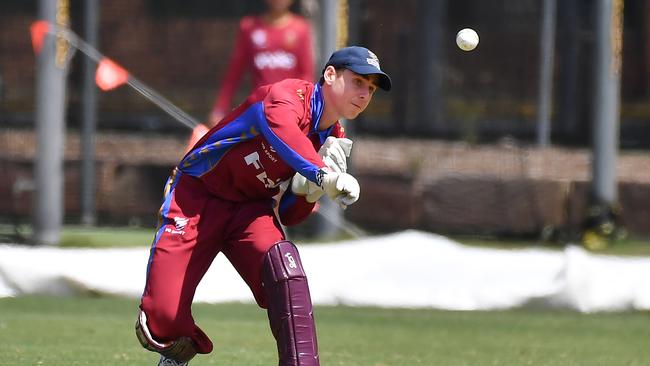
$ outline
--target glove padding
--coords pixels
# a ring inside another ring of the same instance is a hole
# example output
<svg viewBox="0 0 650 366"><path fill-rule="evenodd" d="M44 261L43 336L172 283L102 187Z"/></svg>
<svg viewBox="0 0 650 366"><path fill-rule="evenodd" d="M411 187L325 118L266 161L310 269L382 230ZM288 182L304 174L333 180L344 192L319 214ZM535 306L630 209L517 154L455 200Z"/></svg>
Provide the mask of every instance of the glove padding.
<svg viewBox="0 0 650 366"><path fill-rule="evenodd" d="M340 173L345 173L347 170L347 159L350 155L353 141L346 138L338 138L329 136L318 151L319 155L328 168L333 172ZM291 184L291 188L294 194L304 196L307 201L311 203L318 201L325 192L314 183L308 180L300 174L296 173L293 178Z"/></svg>
<svg viewBox="0 0 650 366"><path fill-rule="evenodd" d="M351 175L346 173L326 172L322 180L322 189L329 198L338 203L341 208L345 209L350 205L354 203L359 199L360 193L360 187L358 181Z"/></svg>
<svg viewBox="0 0 650 366"><path fill-rule="evenodd" d="M319 187L314 183L310 181L299 173L296 173L292 179L291 184L291 189L294 194L302 196L305 196L305 198L308 202L313 203L319 200L325 192Z"/></svg>
<svg viewBox="0 0 650 366"><path fill-rule="evenodd" d="M333 171L339 173L347 173L347 159L350 155L353 142L352 140L345 138L338 138L331 136L329 136L322 145L318 152L319 155L325 164Z"/></svg>

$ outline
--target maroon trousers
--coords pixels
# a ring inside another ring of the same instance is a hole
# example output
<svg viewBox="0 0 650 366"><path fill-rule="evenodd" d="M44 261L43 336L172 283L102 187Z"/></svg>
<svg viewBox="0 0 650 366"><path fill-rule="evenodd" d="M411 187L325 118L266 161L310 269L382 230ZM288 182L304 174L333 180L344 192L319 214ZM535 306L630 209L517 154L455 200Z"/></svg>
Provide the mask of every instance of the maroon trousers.
<svg viewBox="0 0 650 366"><path fill-rule="evenodd" d="M171 176L165 190L165 200L159 214L159 224L151 250L147 271L146 283L140 306L147 316L149 329L154 337L161 342L173 341L183 336L189 336L196 344L198 353L209 353L212 349L212 343L209 338L194 322L191 312L191 305L197 286L218 253L222 252L232 264L251 289L259 306L267 308L261 276L266 253L277 242L286 239L273 210L271 200L254 201L238 203L221 200L209 194L199 180L189 176Z"/></svg>

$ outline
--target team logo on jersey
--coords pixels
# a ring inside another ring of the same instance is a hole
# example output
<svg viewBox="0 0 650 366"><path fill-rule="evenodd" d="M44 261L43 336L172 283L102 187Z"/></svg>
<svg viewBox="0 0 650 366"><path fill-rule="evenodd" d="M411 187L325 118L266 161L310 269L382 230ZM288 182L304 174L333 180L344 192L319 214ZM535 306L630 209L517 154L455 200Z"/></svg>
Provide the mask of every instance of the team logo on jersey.
<svg viewBox="0 0 650 366"><path fill-rule="evenodd" d="M265 31L260 29L257 29L251 33L251 40L255 46L260 48L265 46L267 41L267 35Z"/></svg>
<svg viewBox="0 0 650 366"><path fill-rule="evenodd" d="M380 66L378 58L372 51L368 51L368 56L370 56L366 59L368 64L369 64L377 68L377 69L381 69Z"/></svg>
<svg viewBox="0 0 650 366"><path fill-rule="evenodd" d="M177 234L184 235L185 231L184 230L189 221L189 219L184 217L178 217L178 216L173 218L174 223L174 227L173 229L169 227L165 228L165 232L167 232L171 234Z"/></svg>
<svg viewBox="0 0 650 366"><path fill-rule="evenodd" d="M244 160L247 166L252 166L256 171L260 171L256 176L257 179L264 184L265 188L272 189L278 186L283 182L279 177L275 182L273 179L269 178L261 162L259 152L253 152L244 157ZM265 152L268 153L268 150L265 149Z"/></svg>
<svg viewBox="0 0 650 366"><path fill-rule="evenodd" d="M188 218L180 217L174 217L173 219L175 223L175 226L176 230L184 230L185 227L189 221L189 219Z"/></svg>
<svg viewBox="0 0 650 366"><path fill-rule="evenodd" d="M297 89L296 92L297 96L301 99L300 100L304 101L305 99L304 93L302 89Z"/></svg>
<svg viewBox="0 0 650 366"><path fill-rule="evenodd" d="M275 149L271 146L270 145L267 149L266 143L265 145L264 142L261 142L261 147L265 155L274 163L275 163L279 160L273 155L276 153Z"/></svg>
<svg viewBox="0 0 650 366"><path fill-rule="evenodd" d="M295 67L297 63L296 58L293 54L280 50L273 52L263 52L257 53L254 57L254 63L256 68L260 70L267 69L291 69Z"/></svg>

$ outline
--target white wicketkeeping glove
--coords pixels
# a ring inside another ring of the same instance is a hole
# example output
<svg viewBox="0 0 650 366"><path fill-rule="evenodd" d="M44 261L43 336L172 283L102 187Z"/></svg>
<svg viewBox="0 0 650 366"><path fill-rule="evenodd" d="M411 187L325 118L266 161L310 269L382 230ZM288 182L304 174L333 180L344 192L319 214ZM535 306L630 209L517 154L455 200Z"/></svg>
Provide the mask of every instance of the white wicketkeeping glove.
<svg viewBox="0 0 650 366"><path fill-rule="evenodd" d="M318 152L319 155L325 164L334 172L343 173L347 172L347 157L350 157L353 141L346 138L338 138L331 136L329 136L322 145Z"/></svg>
<svg viewBox="0 0 650 366"><path fill-rule="evenodd" d="M330 170L337 173L345 173L347 170L347 159L350 155L353 141L346 138L338 138L329 136L318 151L319 156ZM306 200L311 203L318 201L325 192L314 183L308 180L303 176L296 172L291 183L291 188L294 194L305 196Z"/></svg>
<svg viewBox="0 0 650 366"><path fill-rule="evenodd" d="M323 176L322 185L323 190L328 197L338 203L341 208L344 209L348 206L354 203L359 199L360 191L360 187L358 181L352 175L345 173L328 172Z"/></svg>
<svg viewBox="0 0 650 366"><path fill-rule="evenodd" d="M311 203L318 201L322 196L325 192L319 187L314 183L310 181L299 173L296 173L291 181L291 189L293 193L297 195L304 196L307 201Z"/></svg>
<svg viewBox="0 0 650 366"><path fill-rule="evenodd" d="M338 203L343 210L358 200L360 193L360 187L357 180L351 175L346 173L326 172L322 180L322 188L318 186L301 175L297 173L292 180L292 190L295 194L304 196L308 202L316 202L323 194L327 194L329 198Z"/></svg>

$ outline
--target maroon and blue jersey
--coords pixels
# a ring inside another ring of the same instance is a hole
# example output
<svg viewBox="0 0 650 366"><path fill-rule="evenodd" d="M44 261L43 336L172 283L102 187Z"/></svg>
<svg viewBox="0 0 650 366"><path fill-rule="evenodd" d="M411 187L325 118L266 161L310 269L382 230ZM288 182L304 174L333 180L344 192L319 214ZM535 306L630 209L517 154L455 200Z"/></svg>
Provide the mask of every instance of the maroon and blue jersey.
<svg viewBox="0 0 650 366"><path fill-rule="evenodd" d="M228 201L239 202L272 198L278 194L280 184L288 180L297 172L318 184L324 164L317 151L328 136L344 137L344 130L338 122L322 132L318 128L323 109L323 99L320 85L297 79L287 79L277 83L260 87L242 104L235 109L205 135L185 156L178 166L179 173L199 178L211 194ZM303 198L294 196L289 188L282 197L278 211L282 222L287 225L299 222L307 216L314 206Z"/></svg>

